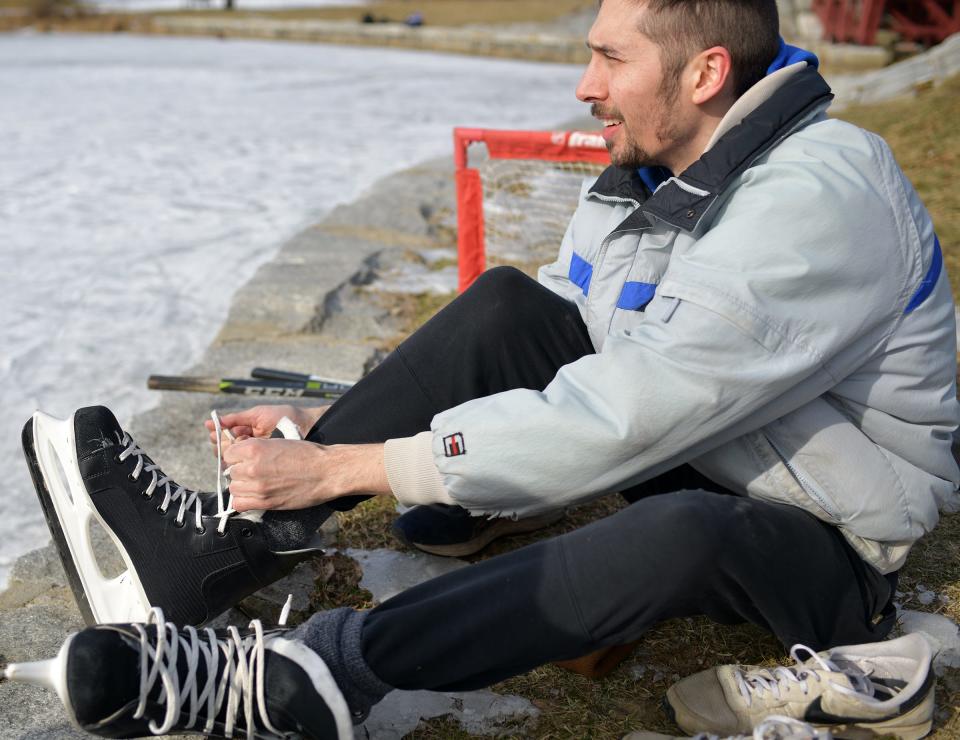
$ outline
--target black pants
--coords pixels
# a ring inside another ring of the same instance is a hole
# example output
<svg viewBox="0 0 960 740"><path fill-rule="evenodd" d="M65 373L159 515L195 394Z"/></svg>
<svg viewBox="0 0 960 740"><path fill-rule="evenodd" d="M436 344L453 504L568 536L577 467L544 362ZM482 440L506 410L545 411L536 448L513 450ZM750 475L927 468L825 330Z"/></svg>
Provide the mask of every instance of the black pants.
<svg viewBox="0 0 960 740"><path fill-rule="evenodd" d="M401 689L467 690L482 687L550 661L575 658L604 647L632 641L663 619L703 614L721 623L751 622L772 632L787 646L798 641L815 648L883 639L893 625L891 597L896 578L885 578L861 560L836 529L797 508L733 495L685 466L624 493L632 506L573 532L502 555L427 582L386 601L367 616L363 632L363 654L369 666L384 682ZM327 443L375 442L425 431L436 413L468 400L513 388L544 389L561 366L594 351L577 309L511 267L492 270L412 336L329 410L310 431L309 440ZM355 497L334 502L335 508L349 508L364 499Z"/></svg>

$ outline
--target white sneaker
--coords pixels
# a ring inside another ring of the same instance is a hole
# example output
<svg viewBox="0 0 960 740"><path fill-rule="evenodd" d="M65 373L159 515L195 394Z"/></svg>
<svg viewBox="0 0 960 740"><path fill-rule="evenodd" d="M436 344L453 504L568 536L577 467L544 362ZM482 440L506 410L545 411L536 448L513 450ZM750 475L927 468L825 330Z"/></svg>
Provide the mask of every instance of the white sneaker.
<svg viewBox="0 0 960 740"><path fill-rule="evenodd" d="M700 733L691 740L832 740L832 735L829 730L819 730L808 723L787 717L773 715L761 722L749 735L737 735L724 738L706 733ZM685 740L673 736L651 732L637 731L626 736L621 740Z"/></svg>
<svg viewBox="0 0 960 740"><path fill-rule="evenodd" d="M913 740L926 736L931 730L934 705L934 676L931 670L932 655L928 644L920 635L909 635L895 640L861 645L837 647L819 654L802 645L795 645L790 653L798 665L771 669L752 666L723 665L685 678L669 689L666 698L677 724L686 732L725 735L747 734L771 715L780 715L810 723L819 728L830 729L835 735L871 733Z"/></svg>

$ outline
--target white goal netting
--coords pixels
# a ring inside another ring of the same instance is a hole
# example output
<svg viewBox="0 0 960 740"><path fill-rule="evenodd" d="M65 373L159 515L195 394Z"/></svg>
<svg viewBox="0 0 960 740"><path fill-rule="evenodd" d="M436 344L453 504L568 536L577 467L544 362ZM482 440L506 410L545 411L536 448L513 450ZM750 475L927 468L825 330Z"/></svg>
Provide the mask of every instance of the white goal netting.
<svg viewBox="0 0 960 740"><path fill-rule="evenodd" d="M586 179L593 179L603 171L605 165L586 162L557 162L530 160L488 159L478 167L483 188L483 211L486 254L498 261L547 263L555 258L568 224L577 204L582 185Z"/></svg>

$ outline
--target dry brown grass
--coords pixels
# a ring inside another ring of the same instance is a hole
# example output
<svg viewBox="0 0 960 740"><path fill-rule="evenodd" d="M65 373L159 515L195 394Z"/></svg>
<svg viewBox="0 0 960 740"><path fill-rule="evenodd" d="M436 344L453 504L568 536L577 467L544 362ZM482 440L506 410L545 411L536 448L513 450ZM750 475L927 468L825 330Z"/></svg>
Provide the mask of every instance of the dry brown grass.
<svg viewBox="0 0 960 740"><path fill-rule="evenodd" d="M461 26L471 24L499 24L550 21L575 11L596 6L588 0L386 0L361 7L294 8L274 11L233 11L236 16L252 15L282 19L311 19L358 20L366 13L371 13L378 19L385 19L395 22L401 22L414 11L422 12L426 24L440 26ZM220 10L198 11L204 14L215 15L224 12ZM215 2L215 7L223 3Z"/></svg>
<svg viewBox="0 0 960 740"><path fill-rule="evenodd" d="M401 22L415 11L421 12L427 25L456 27L475 24L494 25L551 21L576 11L594 7L592 0L387 0L372 2L365 6L339 6L308 8L290 8L271 10L244 10L224 11L224 0L212 0L210 8L189 10L191 17L261 17L285 20L308 20L315 19L359 21L365 13L371 13L378 19ZM113 14L100 20L88 19L83 22L62 20L56 25L56 29L89 31L106 30L126 30L129 26L129 19L138 18L147 22L151 15L179 15L185 10L172 10L157 13ZM0 8L29 9L39 0L0 0Z"/></svg>
<svg viewBox="0 0 960 740"><path fill-rule="evenodd" d="M336 553L324 558L324 564L328 566L322 577L317 579L317 590L309 602L313 612L347 606L357 609L371 608L374 604L372 594L359 586L362 575L362 569L356 561L341 553Z"/></svg>

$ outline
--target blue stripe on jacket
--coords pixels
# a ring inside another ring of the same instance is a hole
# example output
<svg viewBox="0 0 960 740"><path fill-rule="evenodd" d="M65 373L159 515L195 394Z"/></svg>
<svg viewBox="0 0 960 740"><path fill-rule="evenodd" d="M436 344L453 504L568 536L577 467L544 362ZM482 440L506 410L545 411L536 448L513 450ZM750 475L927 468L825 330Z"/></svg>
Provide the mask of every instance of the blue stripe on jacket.
<svg viewBox="0 0 960 740"><path fill-rule="evenodd" d="M626 282L623 286L616 308L627 310L642 310L653 298L657 288L656 284L637 282ZM580 287L584 295L587 295L592 277L593 266L574 252L571 256L571 260L568 275L570 281Z"/></svg>
<svg viewBox="0 0 960 740"><path fill-rule="evenodd" d="M572 253L568 276L571 282L572 282L580 287L584 295L587 295L589 288L593 270L592 265L575 253Z"/></svg>
<svg viewBox="0 0 960 740"><path fill-rule="evenodd" d="M657 288L656 284L637 282L626 282L623 287L617 305L618 308L628 310L642 310L653 298Z"/></svg>
<svg viewBox="0 0 960 740"><path fill-rule="evenodd" d="M938 280L943 267L943 258L940 244L938 239L935 235L934 250L930 267L927 273L921 282L918 288L905 309L904 315L909 314L925 301L932 293Z"/></svg>

